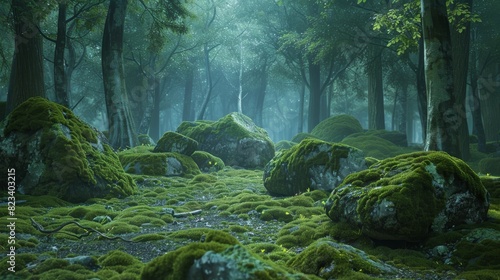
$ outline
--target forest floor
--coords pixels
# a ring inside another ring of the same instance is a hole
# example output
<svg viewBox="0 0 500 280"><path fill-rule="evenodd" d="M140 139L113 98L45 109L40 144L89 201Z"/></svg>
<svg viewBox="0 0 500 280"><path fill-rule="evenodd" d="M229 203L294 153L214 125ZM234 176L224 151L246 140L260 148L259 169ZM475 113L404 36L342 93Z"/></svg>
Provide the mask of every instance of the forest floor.
<svg viewBox="0 0 500 280"><path fill-rule="evenodd" d="M94 199L82 204L72 204L47 196L38 197L18 196L17 200L26 200L17 206L16 242L16 274L8 273L5 258L0 265L0 278L13 279L19 278L48 279L54 275L72 275L73 279L107 279L113 276L117 279L139 278L141 268L153 259L190 243L199 241L205 231L212 229L222 230L232 235L249 250L263 258L285 266L288 260L300 253L311 243L319 238L328 237L353 246L398 269L397 273L383 279L475 279L467 277L471 272L467 264L436 256L431 253L437 241L427 241L419 244L399 243L377 243L363 236L359 231L342 224L335 224L326 216L323 206L328 194L318 191L312 191L291 197L271 197L262 184L263 171L226 168L216 173L198 175L193 178L133 176L139 186L137 194L121 199ZM112 266L106 267L105 263L116 250L123 251L134 258L133 265L126 267ZM55 230L58 226L71 221L76 221L83 226L94 229L108 237L119 237L127 240L105 238L71 223L51 235L39 231L30 223L30 218L43 226L44 230ZM91 255L93 262L86 267L77 269L66 262L57 262L52 260ZM489 228L500 228L500 206L496 199L491 209ZM2 254L6 255L8 234L1 233L0 240ZM5 229L5 223L2 219L0 226ZM181 215L195 210L195 214ZM5 206L1 210L4 217ZM449 250L454 249L447 243Z"/></svg>

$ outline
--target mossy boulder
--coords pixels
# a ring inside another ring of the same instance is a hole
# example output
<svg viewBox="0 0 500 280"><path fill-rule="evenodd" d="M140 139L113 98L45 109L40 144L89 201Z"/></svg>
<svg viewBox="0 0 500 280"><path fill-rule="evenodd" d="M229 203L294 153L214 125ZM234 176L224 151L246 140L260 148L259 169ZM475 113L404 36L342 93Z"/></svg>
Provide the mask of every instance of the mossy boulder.
<svg viewBox="0 0 500 280"><path fill-rule="evenodd" d="M362 133L355 133L343 139L341 143L355 147L363 151L367 157L371 157L379 159L383 159L396 156L402 153L401 148L389 141L374 135Z"/></svg>
<svg viewBox="0 0 500 280"><path fill-rule="evenodd" d="M155 142L149 135L145 134L139 134L138 137L139 145L154 146L157 144Z"/></svg>
<svg viewBox="0 0 500 280"><path fill-rule="evenodd" d="M202 172L215 172L223 169L225 166L224 162L218 157L214 156L211 154L207 152L201 151L195 151L191 156Z"/></svg>
<svg viewBox="0 0 500 280"><path fill-rule="evenodd" d="M288 149L297 144L297 143L290 141L283 140L278 142L275 145L275 150L278 151Z"/></svg>
<svg viewBox="0 0 500 280"><path fill-rule="evenodd" d="M168 177L173 176L180 176L191 177L200 173L201 173L197 165L191 157L175 152L152 152L153 147L139 146L118 153L118 156L123 168L127 173L141 175L160 176L164 176Z"/></svg>
<svg viewBox="0 0 500 280"><path fill-rule="evenodd" d="M189 156L191 156L198 146L198 142L191 138L185 136L181 134L174 132L170 131L167 132L161 137L153 151L154 152L175 152Z"/></svg>
<svg viewBox="0 0 500 280"><path fill-rule="evenodd" d="M311 134L314 136L325 141L332 142L339 142L343 139L349 135L363 131L362 127L360 123L355 117L348 115L336 115L328 118L322 121L312 129Z"/></svg>
<svg viewBox="0 0 500 280"><path fill-rule="evenodd" d="M167 254L154 259L144 267L141 276L141 280L166 280L173 279L178 280L201 279L211 280L220 279L266 279L270 280L277 279L317 279L303 274L290 272L288 268L281 267L271 262L262 259L249 251L238 242L234 237L223 231L206 229L207 233L203 236L201 242L194 242L187 245Z"/></svg>
<svg viewBox="0 0 500 280"><path fill-rule="evenodd" d="M381 276L388 276L392 279L398 273L398 269L379 260L363 251L346 244L339 243L329 238L323 238L314 242L297 255L291 258L287 263L288 266L293 267L304 273L317 275L323 279L357 279L365 274Z"/></svg>
<svg viewBox="0 0 500 280"><path fill-rule="evenodd" d="M237 166L245 168L254 168L263 167L274 155L274 145L265 130L255 125L250 118L242 114L236 113L232 113L214 122L208 121L184 122L177 128L177 132L198 141L199 144L198 149L209 153L222 159L227 166Z"/></svg>
<svg viewBox="0 0 500 280"><path fill-rule="evenodd" d="M489 174L491 175L500 176L500 157L488 157L490 158L485 158L479 161L479 171L484 174Z"/></svg>
<svg viewBox="0 0 500 280"><path fill-rule="evenodd" d="M80 202L97 197L101 198L124 197L133 194L136 190L136 185L130 176L124 172L116 154L108 144L106 138L98 131L75 116L71 110L40 97L35 97L27 100L10 113L0 127L0 165L2 169L15 168L17 181L17 189L21 194L40 195L51 195L72 202Z"/></svg>
<svg viewBox="0 0 500 280"><path fill-rule="evenodd" d="M347 176L339 187L333 190L326 204L327 215L335 222L346 221L354 227L359 227L365 235L375 239L386 240L403 240L413 242L419 241L427 237L434 232L440 233L462 224L469 224L480 223L486 219L489 206L489 195L478 177L466 163L443 152L415 152L383 160L373 165L368 169Z"/></svg>
<svg viewBox="0 0 500 280"><path fill-rule="evenodd" d="M311 135L313 134L302 132L301 132L297 134L291 139L292 142L299 143L303 140L307 138L319 139L318 137Z"/></svg>
<svg viewBox="0 0 500 280"><path fill-rule="evenodd" d="M263 178L265 187L272 195L282 195L289 196L314 190L321 190L330 191L340 184L347 175L367 168L363 153L356 148L341 144L335 143L331 143L314 139L305 139L301 143L279 153L265 166Z"/></svg>

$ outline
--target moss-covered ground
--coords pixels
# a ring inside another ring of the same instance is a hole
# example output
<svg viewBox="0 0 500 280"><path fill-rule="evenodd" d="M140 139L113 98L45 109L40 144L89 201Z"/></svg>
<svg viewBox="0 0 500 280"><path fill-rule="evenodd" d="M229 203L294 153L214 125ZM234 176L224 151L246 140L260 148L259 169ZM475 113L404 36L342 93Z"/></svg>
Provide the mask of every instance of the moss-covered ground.
<svg viewBox="0 0 500 280"><path fill-rule="evenodd" d="M263 171L227 168L208 174L200 174L190 178L142 176L132 175L138 186L138 192L130 197L119 199L92 199L80 204L73 204L47 196L36 197L17 195L15 199L27 201L16 206L16 274L8 272L6 258L2 259L0 265L0 279L11 279L140 279L142 271L152 260L169 252L190 252L185 258L190 258L207 250L224 250L228 244L239 244L264 261L287 270L327 276L333 279L497 279L500 271L500 178L486 175L482 178L492 197L488 221L480 225L461 227L447 233L435 236L418 244L390 244L375 242L343 223L334 223L325 214L324 205L328 194L318 190L305 192L294 197L273 197L267 194L262 182ZM322 238L351 245L368 253L370 257L384 262L397 268L398 272L390 277L377 275L377 271L368 267L359 259L336 249L313 243ZM30 217L50 231L65 222L76 221L83 226L95 229L111 238L118 237L125 239L108 239L71 224L54 234L42 234L31 225ZM8 236L3 229L0 238L0 251L6 255ZM72 263L70 258L88 256L90 263ZM162 267L165 271L190 265L183 262L176 266ZM440 246L445 246L447 251L442 254L433 253ZM0 218L0 227L5 230L8 220ZM7 207L1 206L0 213L1 217L6 217ZM214 230L223 231L227 235L213 234ZM193 210L195 214L184 214ZM210 234L215 235L208 240Z"/></svg>

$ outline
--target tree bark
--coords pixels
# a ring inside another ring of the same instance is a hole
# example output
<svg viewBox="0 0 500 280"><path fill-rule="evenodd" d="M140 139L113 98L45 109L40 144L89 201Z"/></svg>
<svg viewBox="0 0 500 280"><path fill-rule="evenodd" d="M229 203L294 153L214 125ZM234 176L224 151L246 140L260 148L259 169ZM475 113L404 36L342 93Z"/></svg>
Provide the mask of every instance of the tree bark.
<svg viewBox="0 0 500 280"><path fill-rule="evenodd" d="M477 136L478 142L478 151L482 152L486 152L486 137L482 118L480 96L478 84L478 79L479 77L477 69L478 61L477 51L477 47L472 47L470 54L470 69L469 76L470 74L471 92L471 97L469 101L469 104L473 122L473 126L472 133ZM475 34L473 31L472 37L472 41L475 42Z"/></svg>
<svg viewBox="0 0 500 280"><path fill-rule="evenodd" d="M183 112L182 120L185 121L190 121L193 119L191 114L192 110L192 95L193 91L194 73L194 66L190 65L187 71L184 93Z"/></svg>
<svg viewBox="0 0 500 280"><path fill-rule="evenodd" d="M111 145L115 148L122 149L136 146L137 140L132 119L128 105L128 100L124 77L123 60L122 54L123 50L123 36L124 26L127 4L127 0L110 0L110 3L104 28L102 46L102 66L105 97L107 111L109 131L109 140Z"/></svg>
<svg viewBox="0 0 500 280"><path fill-rule="evenodd" d="M454 89L452 65L452 54L451 41L446 6L446 0L421 0L421 7L423 34L425 53L425 74L428 105L427 110L428 114L427 123L427 134L425 142L425 150L435 150L444 151L453 156L461 158L460 141L459 137L461 117L455 109L456 99L454 93Z"/></svg>
<svg viewBox="0 0 500 280"><path fill-rule="evenodd" d="M425 77L425 65L424 61L425 53L423 39L419 40L418 57L419 57L418 62L416 77L417 91L417 99L418 109L422 131L422 138L425 143L427 132L427 97Z"/></svg>
<svg viewBox="0 0 500 280"><path fill-rule="evenodd" d="M368 79L368 125L369 129L385 129L384 108L383 84L382 73L382 51L380 47L374 45L370 45L369 48Z"/></svg>
<svg viewBox="0 0 500 280"><path fill-rule="evenodd" d="M298 124L298 133L300 133L304 131L303 129L304 121L304 115L305 99L306 85L304 81L303 80L301 84L300 97L299 105Z"/></svg>
<svg viewBox="0 0 500 280"><path fill-rule="evenodd" d="M66 13L67 5L65 2L61 2L58 9L57 34L57 38L55 43L54 60L54 86L55 92L56 102L64 106L69 107L69 98L68 94L65 60L66 36Z"/></svg>
<svg viewBox="0 0 500 280"><path fill-rule="evenodd" d="M309 98L308 121L308 131L310 132L320 121L320 114L321 92L320 73L321 75L320 64L314 63L311 58L308 63L309 67L309 91L310 95Z"/></svg>
<svg viewBox="0 0 500 280"><path fill-rule="evenodd" d="M15 34L15 51L12 62L6 109L6 115L8 114L19 105L31 97L38 96L45 97L43 58L43 45L42 38L36 27L38 23L34 14L35 12L27 0L12 0L11 4Z"/></svg>
<svg viewBox="0 0 500 280"><path fill-rule="evenodd" d="M209 102L211 98L213 88L213 84L211 70L210 55L210 51L208 47L208 43L205 43L203 48L204 52L205 67L206 73L206 79L207 81L205 98L204 99L199 113L197 119L202 120L204 117Z"/></svg>
<svg viewBox="0 0 500 280"><path fill-rule="evenodd" d="M465 23L465 31L459 32L454 28L451 29L451 37L453 61L454 92L456 97L455 109L458 113L460 124L459 136L462 159L467 160L470 158L469 140L469 134L465 104L466 103L467 81L467 77L469 66L470 38L470 22ZM472 0L458 0L457 4L461 3L466 4L472 7Z"/></svg>

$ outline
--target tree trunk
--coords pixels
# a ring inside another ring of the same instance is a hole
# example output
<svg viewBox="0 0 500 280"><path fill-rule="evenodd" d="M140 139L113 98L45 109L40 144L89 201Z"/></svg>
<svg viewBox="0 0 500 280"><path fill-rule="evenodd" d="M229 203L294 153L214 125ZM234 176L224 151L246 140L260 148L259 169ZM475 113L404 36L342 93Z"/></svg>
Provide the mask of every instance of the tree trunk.
<svg viewBox="0 0 500 280"><path fill-rule="evenodd" d="M36 27L38 23L34 15L35 11L30 6L28 0L12 0L11 6L12 10L15 34L15 51L12 64L6 108L6 115L8 114L19 105L31 97L38 96L45 97L43 59L43 47L42 38Z"/></svg>
<svg viewBox="0 0 500 280"><path fill-rule="evenodd" d="M155 77L154 98L153 96L154 103L152 112L151 116L151 120L149 129L149 133L150 137L156 141L160 140L160 112L161 94L163 87L161 86L160 81L158 77Z"/></svg>
<svg viewBox="0 0 500 280"><path fill-rule="evenodd" d="M211 66L209 54L210 50L208 49L208 45L206 42L204 45L204 55L207 85L205 97L203 102L199 113L197 119L202 120L204 117L209 101L210 101L212 92L213 86L211 71Z"/></svg>
<svg viewBox="0 0 500 280"><path fill-rule="evenodd" d="M478 60L477 51L477 47L473 47L470 54L470 71L471 93L471 97L469 101L469 104L473 122L473 126L472 133L477 136L478 142L478 151L486 153L486 138L482 118L480 97L478 85L478 74L477 70ZM475 41L475 32L472 36L473 43Z"/></svg>
<svg viewBox="0 0 500 280"><path fill-rule="evenodd" d="M370 60L368 64L368 129L385 129L384 108L384 104L382 72L382 51L380 47L373 45L369 45L369 55L368 59Z"/></svg>
<svg viewBox="0 0 500 280"><path fill-rule="evenodd" d="M310 132L320 121L320 108L321 98L320 69L320 65L315 63L310 59L308 65L309 63L309 84L310 82L309 90L310 94L309 98L308 121L308 131Z"/></svg>
<svg viewBox="0 0 500 280"><path fill-rule="evenodd" d="M305 98L306 86L303 80L301 84L300 97L299 107L298 126L298 133L300 133L304 131L303 129L304 121L304 116Z"/></svg>
<svg viewBox="0 0 500 280"><path fill-rule="evenodd" d="M417 99L418 109L422 131L422 138L425 143L427 131L427 96L425 78L425 70L424 59L425 55L423 39L419 40L418 60L418 64L416 76L417 92Z"/></svg>
<svg viewBox="0 0 500 280"><path fill-rule="evenodd" d="M123 60L122 54L123 50L123 36L125 16L126 14L127 0L110 0L110 3L104 28L102 46L102 66L104 87L109 129L109 140L111 145L115 148L122 149L132 147L137 143L134 127L128 104L128 100L124 77Z"/></svg>
<svg viewBox="0 0 500 280"><path fill-rule="evenodd" d="M425 74L428 105L427 134L425 142L425 150L437 150L444 151L453 156L461 157L459 133L461 117L455 109L456 101L454 93L451 40L446 7L446 0L421 0L423 34L425 53Z"/></svg>
<svg viewBox="0 0 500 280"><path fill-rule="evenodd" d="M257 98L255 114L255 123L259 126L263 127L263 110L266 93L267 89L268 79L268 75L267 58L261 67L259 83L257 94Z"/></svg>
<svg viewBox="0 0 500 280"><path fill-rule="evenodd" d="M69 100L67 88L67 81L65 65L66 32L66 11L67 5L64 1L59 4L58 18L57 25L57 38L55 43L54 60L54 86L55 92L56 102L64 106L69 107Z"/></svg>
<svg viewBox="0 0 500 280"><path fill-rule="evenodd" d="M192 109L192 95L193 91L194 73L194 66L189 66L186 77L184 95L183 109L183 113L182 120L185 121L191 121L192 119L191 113Z"/></svg>
<svg viewBox="0 0 500 280"><path fill-rule="evenodd" d="M455 109L458 113L460 125L459 136L462 159L467 160L470 158L469 140L469 134L465 104L466 103L467 81L467 76L469 64L470 40L470 22L465 23L465 31L459 32L454 28L451 29L451 33L453 61L454 92L456 97L456 102ZM472 7L472 0L458 0L456 4L466 4Z"/></svg>

